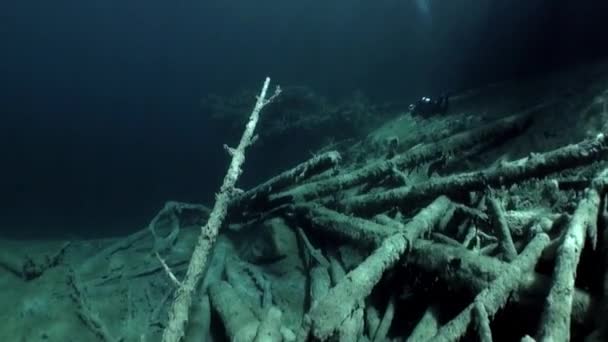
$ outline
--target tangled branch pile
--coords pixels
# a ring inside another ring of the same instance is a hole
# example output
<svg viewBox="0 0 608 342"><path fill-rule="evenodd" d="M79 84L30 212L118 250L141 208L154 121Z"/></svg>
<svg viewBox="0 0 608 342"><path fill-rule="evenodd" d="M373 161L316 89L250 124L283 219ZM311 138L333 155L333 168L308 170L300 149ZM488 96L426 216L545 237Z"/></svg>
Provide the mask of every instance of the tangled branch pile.
<svg viewBox="0 0 608 342"><path fill-rule="evenodd" d="M233 219L241 215L240 230L261 229L277 221L297 233L306 256L305 271L309 296L305 302L306 311L301 325L289 326L301 340L325 340L336 337L344 341L375 341L406 337L412 341L455 341L475 333L483 340L510 340L530 335L545 341L564 341L590 333L603 279L589 279L589 274L605 274L605 263L592 262L605 257L604 242L598 232L598 222L602 222L606 184L605 158L608 146L604 135L543 153L534 153L524 158L473 171L438 175L425 179L411 177L412 169L449 155L458 158L472 149L504 143L524 130L532 118L530 113L505 118L482 127L452 135L432 144L420 145L398 154L387 151L386 158L371 160L361 166L339 165L308 180L297 179L289 186L260 186L234 201ZM228 285L213 287L212 294L227 291ZM517 322L521 329L505 329L506 322ZM528 313L523 321L513 314L521 310ZM580 264L583 249L587 255L587 263ZM503 313L495 328L491 320ZM603 325L598 325L597 336L602 334ZM291 308L278 306L283 312Z"/></svg>
<svg viewBox="0 0 608 342"><path fill-rule="evenodd" d="M222 189L219 199L227 211L219 237L199 236L200 228L209 226L214 211L200 205L168 202L144 229L123 239L100 243L101 251L92 256L86 242L62 246L43 262L23 262L6 253L0 253L0 264L29 286L62 280L86 337L107 341L156 341L165 330L169 340L198 341L453 341L463 340L530 341L606 340L608 332L602 319L608 311L608 244L606 198L608 187L608 139L603 132L578 142L508 161L501 158L506 147L528 133L540 117L534 109L483 123L452 116L418 129L424 123L407 116L396 121L416 129L402 132L406 139L379 134L340 150L328 149L244 192L232 187ZM187 269L192 255L201 239L208 239L203 266ZM182 301L192 308L183 317L183 306L169 314L172 302ZM67 276L51 278L59 268L68 268ZM201 281L183 281L194 271ZM177 325L166 324L171 317L177 317ZM89 255L84 262L74 255ZM221 230L214 222L213 235Z"/></svg>

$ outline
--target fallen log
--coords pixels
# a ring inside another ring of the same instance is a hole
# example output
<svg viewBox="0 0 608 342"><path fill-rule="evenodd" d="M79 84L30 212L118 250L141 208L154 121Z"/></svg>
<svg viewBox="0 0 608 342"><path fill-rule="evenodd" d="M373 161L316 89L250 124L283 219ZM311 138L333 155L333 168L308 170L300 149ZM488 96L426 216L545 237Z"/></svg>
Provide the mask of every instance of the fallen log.
<svg viewBox="0 0 608 342"><path fill-rule="evenodd" d="M343 199L338 206L345 212L370 215L396 207L406 207L433 199L440 195L455 195L472 191L479 191L489 186L494 187L507 186L526 179L542 177L555 172L584 165L595 161L605 156L608 149L606 138L602 133L594 138L562 147L545 153L533 154L521 159L478 171L433 178L428 181L381 192L355 196Z"/></svg>
<svg viewBox="0 0 608 342"><path fill-rule="evenodd" d="M340 154L336 151L329 151L314 157L294 167L279 174L247 191L233 198L230 203L230 212L238 212L254 210L260 206L266 201L269 194L278 192L288 187L294 186L299 184L314 176L331 169L337 166L341 159Z"/></svg>
<svg viewBox="0 0 608 342"><path fill-rule="evenodd" d="M597 237L597 226L601 196L600 190L594 187L590 187L585 191L584 196L580 201L569 223L561 244L558 248L552 286L545 303L545 307L542 315L537 341L570 341L570 321L577 268L586 239ZM599 176L601 180L593 183L597 184L604 179L605 172Z"/></svg>
<svg viewBox="0 0 608 342"><path fill-rule="evenodd" d="M365 299L380 280L385 271L393 267L403 254L422 233L431 230L441 219L443 214L449 209L451 202L445 197L440 197L421 211L406 225L405 230L394 234L384 240L380 246L361 264L345 276L335 287L331 288L327 295L314 306L307 315L307 320L305 329L309 328L314 337L323 340L334 334L340 326L354 310L358 304Z"/></svg>
<svg viewBox="0 0 608 342"><path fill-rule="evenodd" d="M489 287L476 296L475 300L458 315L447 324L440 328L436 336L431 339L432 342L442 342L457 341L461 339L469 327L472 321L472 312L477 305L483 306L488 315L492 316L498 312L506 304L510 294L517 291L520 286L522 277L524 274L532 271L541 254L543 249L549 242L549 238L546 234L542 233L535 237L513 263L507 268L503 274L491 283Z"/></svg>
<svg viewBox="0 0 608 342"><path fill-rule="evenodd" d="M371 183L379 181L389 175L393 169L406 169L440 157L444 155L453 154L480 145L494 145L522 132L531 123L531 116L527 114L520 114L507 117L481 127L460 133L436 142L418 145L407 151L388 160L380 160L350 172L338 175L329 179L302 185L280 193L273 193L268 197L271 202L279 204L289 202L297 203L312 200L318 198L365 183Z"/></svg>
<svg viewBox="0 0 608 342"><path fill-rule="evenodd" d="M436 275L450 286L453 290L467 293L473 295L484 290L510 266L510 264L492 257L481 255L461 247L448 246L442 243L435 243L418 239L404 259L404 263L430 274ZM523 276L518 296L512 297L515 301L540 307L551 285L551 279L547 276L531 271ZM582 325L588 322L596 310L596 301L586 292L579 289L574 290L571 317L573 322ZM460 265L456 268L451 267L456 261Z"/></svg>

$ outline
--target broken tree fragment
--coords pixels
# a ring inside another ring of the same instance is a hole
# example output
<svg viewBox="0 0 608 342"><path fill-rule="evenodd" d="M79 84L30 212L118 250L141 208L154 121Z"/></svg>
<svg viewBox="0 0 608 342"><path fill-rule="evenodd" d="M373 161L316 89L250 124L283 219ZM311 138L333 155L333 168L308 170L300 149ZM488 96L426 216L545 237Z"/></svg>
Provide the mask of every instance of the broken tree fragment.
<svg viewBox="0 0 608 342"><path fill-rule="evenodd" d="M246 342L251 342L256 336L260 323L251 307L242 299L230 283L222 281L212 285L209 289L210 300L214 309L218 314L222 321L227 335L231 341Z"/></svg>
<svg viewBox="0 0 608 342"><path fill-rule="evenodd" d="M454 195L481 190L488 186L497 187L509 185L523 180L545 176L552 173L594 162L605 156L608 149L606 138L602 133L594 138L562 147L545 153L533 154L521 159L478 171L464 173L441 177L433 178L425 182L381 192L350 197L341 201L340 206L347 212L372 215L396 207L405 207L421 201L427 201L440 195Z"/></svg>
<svg viewBox="0 0 608 342"><path fill-rule="evenodd" d="M601 271L603 271L602 284L603 295L595 318L596 326L596 330L586 337L586 341L603 341L608 340L608 326L605 322L605 318L608 317L608 234L608 230L606 226L608 222L608 213L606 205L605 195L598 224L604 228L603 233L600 237L600 245L603 246L603 254L601 259L602 264ZM608 178L604 173L601 177L597 177L592 184L593 187L601 191L601 193L605 193L608 183Z"/></svg>
<svg viewBox="0 0 608 342"><path fill-rule="evenodd" d="M473 312L475 320L475 324L478 336L481 342L493 342L492 335L490 326L490 322L487 311L485 309L484 304L476 300L474 304Z"/></svg>
<svg viewBox="0 0 608 342"><path fill-rule="evenodd" d="M198 284L206 268L207 258L213 247L220 229L227 214L229 204L235 193L235 185L242 172L242 166L245 160L245 151L254 141L254 132L262 109L281 93L279 86L270 98L266 97L270 79L266 78L255 105L237 148L231 149L231 161L223 182L207 222L201 229L200 235L189 263L185 277L180 286L176 291L173 302L169 311L169 320L163 332L162 342L178 342L184 335L185 326L188 320L191 303Z"/></svg>
<svg viewBox="0 0 608 342"><path fill-rule="evenodd" d="M476 305L483 305L488 316L492 316L505 306L511 294L517 292L522 281L523 276L533 270L543 250L549 242L549 238L546 234L540 233L534 238L511 265L505 270L503 274L491 283L490 286L477 295L474 301L469 305L458 315L448 323L441 328L436 336L431 339L432 342L442 342L459 341L464 335L472 322L473 317L472 312Z"/></svg>
<svg viewBox="0 0 608 342"><path fill-rule="evenodd" d="M230 206L230 210L236 212L247 210L252 210L263 209L258 207L263 206L269 194L278 192L288 187L294 186L299 184L314 176L336 167L342 158L337 151L330 151L315 156L305 162L298 165L275 176L263 183L237 196L231 200Z"/></svg>
<svg viewBox="0 0 608 342"><path fill-rule="evenodd" d="M601 189L594 187L586 189L569 223L561 244L558 248L552 286L546 301L544 310L541 318L541 322L537 340L542 341L570 341L570 324L576 273L579 261L586 239L597 236L597 224L599 217L600 204L602 194ZM605 184L605 171L592 184Z"/></svg>
<svg viewBox="0 0 608 342"><path fill-rule="evenodd" d="M481 255L461 247L448 246L444 244L434 243L419 239L413 246L411 250L403 260L407 264L430 274L436 275L451 287L454 291L463 292L469 295L474 295L485 289L511 265L495 258ZM551 285L550 278L537 272L530 272L522 276L519 295L511 299L515 302L519 302L523 304L529 304L533 307L541 307ZM581 324L588 321L595 312L595 300L587 292L575 288L573 300L572 321ZM449 267L454 261L458 262L459 268Z"/></svg>
<svg viewBox="0 0 608 342"><path fill-rule="evenodd" d="M508 225L504 209L502 204L496 196L496 194L491 194L488 198L488 207L492 221L493 227L499 239L499 246L502 252L503 258L507 261L513 261L517 256L517 252L513 243L510 229Z"/></svg>
<svg viewBox="0 0 608 342"><path fill-rule="evenodd" d="M327 268L320 265L313 267L310 271L309 279L310 284L309 287L309 291L310 303L311 307L315 305L318 301L326 296L331 286L331 278Z"/></svg>
<svg viewBox="0 0 608 342"><path fill-rule="evenodd" d="M417 145L395 158L395 163L398 168L402 169L414 167L437 158L452 155L458 154L471 149L478 151L491 146L495 146L516 136L521 133L531 124L532 117L529 112L521 114L511 115L476 128L452 135L437 141Z"/></svg>
<svg viewBox="0 0 608 342"><path fill-rule="evenodd" d="M377 342L386 341L388 338L388 333L394 317L395 313L396 298L392 295L388 303L383 317L373 337L372 342Z"/></svg>
<svg viewBox="0 0 608 342"><path fill-rule="evenodd" d="M380 244L384 238L389 236L397 230L390 227L376 223L372 221L356 217L343 214L319 204L310 203L300 204L295 206L296 215L302 220L309 223L312 228L334 235L365 246L376 245Z"/></svg>
<svg viewBox="0 0 608 342"><path fill-rule="evenodd" d="M377 249L362 263L348 274L334 287L330 289L329 293L314 306L307 315L309 328L314 337L323 340L334 334L340 326L363 300L368 296L380 280L385 271L393 267L415 240L423 233L432 229L441 219L443 214L450 209L451 202L444 196L438 198L414 217L406 226L404 231L396 233L385 239Z"/></svg>

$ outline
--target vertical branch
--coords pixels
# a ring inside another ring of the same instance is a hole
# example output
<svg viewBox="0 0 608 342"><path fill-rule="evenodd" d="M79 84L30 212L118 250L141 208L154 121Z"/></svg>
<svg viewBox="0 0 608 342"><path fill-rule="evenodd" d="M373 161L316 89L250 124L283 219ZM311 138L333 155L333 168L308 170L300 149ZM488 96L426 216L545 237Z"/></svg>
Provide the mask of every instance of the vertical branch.
<svg viewBox="0 0 608 342"><path fill-rule="evenodd" d="M201 233L194 250L184 279L176 292L174 300L169 312L169 320L162 337L162 342L177 342L183 337L188 318L193 295L197 285L205 269L207 258L215 242L220 228L226 216L229 204L235 193L235 185L242 171L241 167L245 160L245 149L255 141L254 132L262 109L281 93L280 87L277 87L275 93L267 99L266 96L270 80L266 78L262 89L239 143L236 148L224 146L232 158L219 193L216 196L216 200L207 223L201 229Z"/></svg>
<svg viewBox="0 0 608 342"><path fill-rule="evenodd" d="M542 341L570 341L571 314L575 284L576 273L582 251L589 231L596 231L599 212L600 198L600 193L596 188L592 187L585 190L584 196L580 201L567 228L561 244L558 249L553 276L553 282L548 297L546 298L537 340Z"/></svg>
<svg viewBox="0 0 608 342"><path fill-rule="evenodd" d="M499 246L502 252L504 259L509 262L513 261L517 256L517 252L514 245L510 230L508 225L503 207L495 193L492 192L488 199L488 209L490 213L493 224L493 227L499 239Z"/></svg>

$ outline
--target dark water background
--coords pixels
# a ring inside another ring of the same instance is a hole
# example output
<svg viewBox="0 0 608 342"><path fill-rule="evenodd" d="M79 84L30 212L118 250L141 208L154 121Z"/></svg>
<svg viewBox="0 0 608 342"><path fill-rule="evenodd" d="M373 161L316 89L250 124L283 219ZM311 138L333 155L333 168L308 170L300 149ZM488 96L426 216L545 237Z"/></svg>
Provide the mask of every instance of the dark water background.
<svg viewBox="0 0 608 342"><path fill-rule="evenodd" d="M567 1L553 0L364 0L161 0L71 0L42 1L20 0L0 3L0 233L4 236L97 236L120 234L143 227L167 199L208 203L219 185L228 161L221 147L225 142L234 144L237 138L213 129L199 106L200 99L209 92L228 94L244 88L258 88L266 74L283 85L307 85L324 95L338 97L359 89L375 99L408 101L424 94L480 86L494 81L511 79L604 57L608 53L607 26L603 20L608 12L608 1L576 0ZM264 167L258 155L256 165L246 164L242 186L249 186L275 172Z"/></svg>

